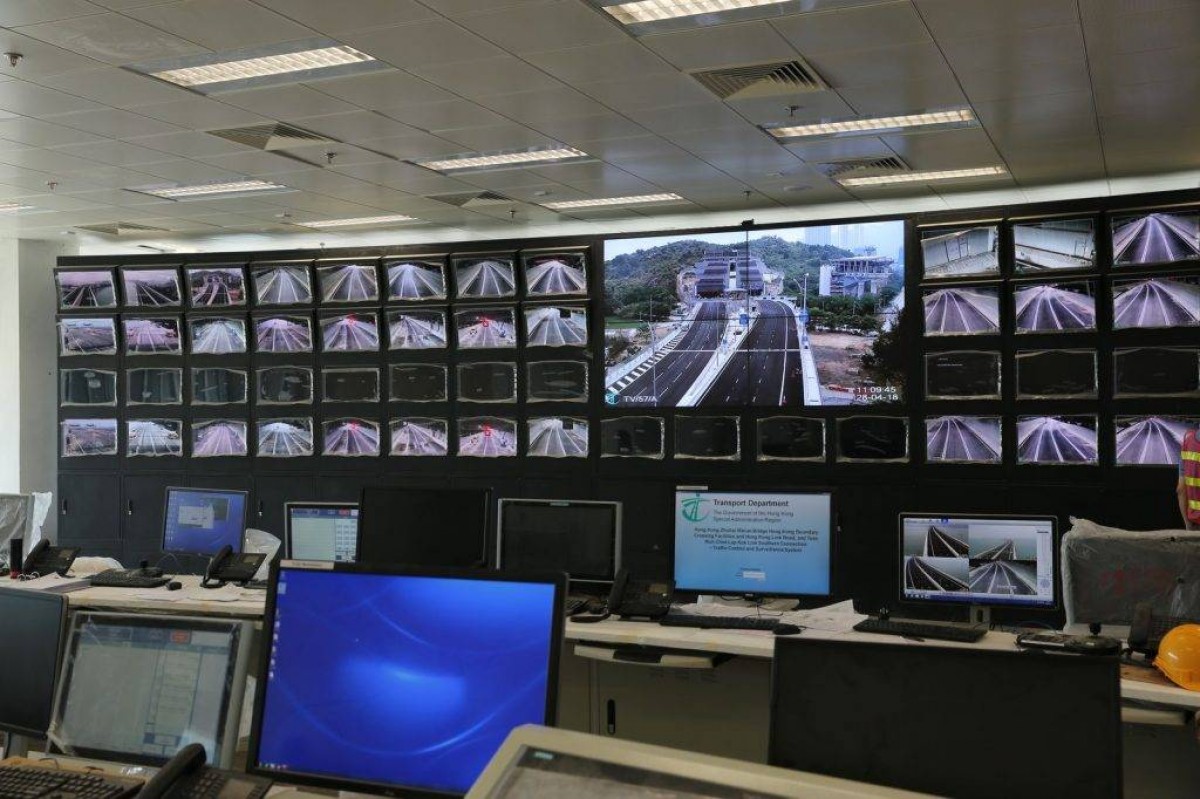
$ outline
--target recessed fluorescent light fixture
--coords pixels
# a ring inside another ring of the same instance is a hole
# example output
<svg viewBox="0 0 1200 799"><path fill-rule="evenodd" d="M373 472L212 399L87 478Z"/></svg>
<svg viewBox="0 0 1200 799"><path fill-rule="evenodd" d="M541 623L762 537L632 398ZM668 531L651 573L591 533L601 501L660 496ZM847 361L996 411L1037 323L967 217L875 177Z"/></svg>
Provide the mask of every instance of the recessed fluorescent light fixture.
<svg viewBox="0 0 1200 799"><path fill-rule="evenodd" d="M544 207L554 210L567 210L611 206L622 206L651 203L684 201L683 197L674 193L661 193L655 194L581 200L565 201L544 204Z"/></svg>
<svg viewBox="0 0 1200 799"><path fill-rule="evenodd" d="M865 2L869 0L838 0L834 2L827 0L634 0L628 3L617 0L589 0L626 27L636 36L783 16L789 14L819 10L824 6L836 7Z"/></svg>
<svg viewBox="0 0 1200 799"><path fill-rule="evenodd" d="M127 190L171 200L207 199L229 196L292 191L292 189L282 185L260 180L239 181L186 185L164 185L135 187Z"/></svg>
<svg viewBox="0 0 1200 799"><path fill-rule="evenodd" d="M0 213L16 213L24 211L33 210L34 206L20 204L18 203L0 203Z"/></svg>
<svg viewBox="0 0 1200 799"><path fill-rule="evenodd" d="M297 223L304 227L320 229L357 226L380 225L405 222L420 221L415 217L404 215L383 215L371 217L348 218L312 221L313 222Z"/></svg>
<svg viewBox="0 0 1200 799"><path fill-rule="evenodd" d="M466 155L442 159L412 162L417 165L438 172L455 172L463 170L478 170L520 167L542 163L576 162L592 158L586 153L570 147L531 149L484 155Z"/></svg>
<svg viewBox="0 0 1200 799"><path fill-rule="evenodd" d="M1001 177L1008 174L1006 169L1000 165L978 168L935 171L924 171L872 176L839 178L838 183L848 187L933 182L974 178Z"/></svg>
<svg viewBox="0 0 1200 799"><path fill-rule="evenodd" d="M976 117L970 109L961 108L942 111L917 114L843 120L791 126L786 125L764 126L766 132L778 139L792 139L818 137L835 137L859 135L875 135L891 132L916 132L962 128L976 125Z"/></svg>
<svg viewBox="0 0 1200 799"><path fill-rule="evenodd" d="M127 69L204 94L239 90L338 77L392 68L367 54L329 38L313 38L280 44L220 52L161 59L130 65Z"/></svg>

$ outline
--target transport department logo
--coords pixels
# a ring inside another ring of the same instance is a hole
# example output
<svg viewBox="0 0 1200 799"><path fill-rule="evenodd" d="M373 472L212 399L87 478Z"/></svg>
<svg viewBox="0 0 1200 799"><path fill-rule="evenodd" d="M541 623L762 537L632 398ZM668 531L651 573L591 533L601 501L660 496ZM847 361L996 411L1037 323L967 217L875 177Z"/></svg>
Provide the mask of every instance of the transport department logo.
<svg viewBox="0 0 1200 799"><path fill-rule="evenodd" d="M694 522L702 521L707 518L707 512L704 506L706 500L700 497L695 497L682 500L682 515L687 521Z"/></svg>

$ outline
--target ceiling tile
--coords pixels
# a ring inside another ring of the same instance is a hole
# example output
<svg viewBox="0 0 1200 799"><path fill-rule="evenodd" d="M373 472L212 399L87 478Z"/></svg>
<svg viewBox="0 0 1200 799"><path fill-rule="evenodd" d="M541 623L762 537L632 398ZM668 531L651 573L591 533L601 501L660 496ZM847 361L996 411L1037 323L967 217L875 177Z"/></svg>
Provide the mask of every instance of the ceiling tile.
<svg viewBox="0 0 1200 799"><path fill-rule="evenodd" d="M196 161L180 160L155 164L140 165L138 170L153 177L134 185L148 185L165 182L176 182L182 184L214 182L238 179L239 173Z"/></svg>
<svg viewBox="0 0 1200 799"><path fill-rule="evenodd" d="M346 113L296 118L290 121L303 128L343 142L359 142L369 140L404 136L420 132L409 126L372 111L359 110Z"/></svg>
<svg viewBox="0 0 1200 799"><path fill-rule="evenodd" d="M455 99L455 95L417 77L398 71L389 71L327 80L312 84L313 89L368 110L380 110L413 104L430 103Z"/></svg>
<svg viewBox="0 0 1200 799"><path fill-rule="evenodd" d="M104 13L61 21L21 27L18 32L107 63L122 64L204 52L204 47L116 13Z"/></svg>
<svg viewBox="0 0 1200 799"><path fill-rule="evenodd" d="M821 76L836 89L861 86L878 86L881 82L901 83L937 78L945 74L948 68L939 48L931 43L908 44L865 50L830 52L810 57L809 61Z"/></svg>
<svg viewBox="0 0 1200 799"><path fill-rule="evenodd" d="M513 87L520 87L526 90L558 88L563 85L554 78L512 56L484 60L408 68L414 73L437 85L468 98L476 98L510 93Z"/></svg>
<svg viewBox="0 0 1200 799"><path fill-rule="evenodd" d="M47 146L104 141L103 137L61 125L25 117L19 117L8 119L0 119L0 139L14 141L33 146Z"/></svg>
<svg viewBox="0 0 1200 799"><path fill-rule="evenodd" d="M1076 0L1008 0L998 3L993 0L914 0L916 8L932 32L940 41L984 35L995 35L1011 31L1066 24L1079 21Z"/></svg>
<svg viewBox="0 0 1200 799"><path fill-rule="evenodd" d="M8 0L0 6L0 27L11 28L20 26L66 19L79 16L104 12L105 8L83 0Z"/></svg>
<svg viewBox="0 0 1200 799"><path fill-rule="evenodd" d="M126 15L216 51L228 50L309 38L314 35L314 31L247 0L181 0L181 1L128 10Z"/></svg>
<svg viewBox="0 0 1200 799"><path fill-rule="evenodd" d="M102 104L20 80L0 82L0 109L27 116L41 117L80 111L104 109Z"/></svg>
<svg viewBox="0 0 1200 799"><path fill-rule="evenodd" d="M790 144L785 147L808 164L817 164L850 159L882 157L894 155L893 151L878 137L863 136Z"/></svg>
<svg viewBox="0 0 1200 799"><path fill-rule="evenodd" d="M959 39L939 43L955 73L1004 70L1014 64L1013 53L1020 52L1020 62L1023 66L1066 61L1083 61L1086 56L1082 31L1078 24L1058 26L1050 26L1024 31L1007 31L1002 34Z"/></svg>
<svg viewBox="0 0 1200 799"><path fill-rule="evenodd" d="M1200 114L1200 104L1194 102L1200 94L1200 72L1191 75L1158 82L1133 85L1096 87L1094 93L1098 114L1102 118L1120 116L1139 117L1144 127L1146 119L1174 119L1177 124L1187 125Z"/></svg>
<svg viewBox="0 0 1200 799"><path fill-rule="evenodd" d="M682 105L710 101L713 95L703 88L691 77L679 74L656 74L633 80L623 80L581 84L577 89L617 111L665 105Z"/></svg>
<svg viewBox="0 0 1200 799"><path fill-rule="evenodd" d="M627 40L579 47L558 51L537 53L526 55L524 59L559 79L571 84L628 79L657 74L676 74L676 68L637 41Z"/></svg>
<svg viewBox="0 0 1200 799"><path fill-rule="evenodd" d="M590 116L609 112L605 106L570 88L562 87L552 89L504 94L480 99L480 103L514 120L534 124L541 121Z"/></svg>
<svg viewBox="0 0 1200 799"><path fill-rule="evenodd" d="M185 131L142 137L133 137L131 141L142 146L183 157L192 158L246 151L247 147L225 139L199 132Z"/></svg>
<svg viewBox="0 0 1200 799"><path fill-rule="evenodd" d="M843 119L853 116L853 111L839 95L833 92L815 92L789 98L770 97L731 101L727 104L754 125L774 126L785 124L796 124Z"/></svg>
<svg viewBox="0 0 1200 799"><path fill-rule="evenodd" d="M1193 45L1200 39L1200 14L1194 1L1166 9L1144 8L1144 13L1115 14L1108 3L1101 4L1093 3L1098 8L1084 17L1085 34L1090 49L1110 53L1125 53L1160 50Z"/></svg>
<svg viewBox="0 0 1200 799"><path fill-rule="evenodd" d="M369 183L383 185L402 190L420 194L435 192L470 191L471 185L448 178L426 169L402 162L388 162L374 165L334 165L333 170Z"/></svg>
<svg viewBox="0 0 1200 799"><path fill-rule="evenodd" d="M441 134L442 138L461 144L467 149L479 152L485 152L521 148L556 145L558 142L535 130L515 123L509 123L503 125L447 131Z"/></svg>
<svg viewBox="0 0 1200 799"><path fill-rule="evenodd" d="M1017 64L1010 70L986 71L960 73L958 77L970 101L974 105L999 100L1061 94L1091 90L1091 80L1084 61L1069 61L1031 65Z"/></svg>
<svg viewBox="0 0 1200 799"><path fill-rule="evenodd" d="M222 102L278 120L290 120L303 117L351 112L359 109L355 106L302 85L288 85L227 93L221 96Z"/></svg>
<svg viewBox="0 0 1200 799"><path fill-rule="evenodd" d="M932 38L923 21L908 0L823 12L798 14L770 20L770 24L806 58L817 55L843 53L931 42Z"/></svg>
<svg viewBox="0 0 1200 799"><path fill-rule="evenodd" d="M248 151L250 152L235 153L205 157L199 160L206 164L243 175L268 176L299 170L305 166L300 162L276 153L259 151Z"/></svg>
<svg viewBox="0 0 1200 799"><path fill-rule="evenodd" d="M592 143L615 139L643 136L647 133L646 129L625 117L614 113L607 113L594 116L548 120L535 123L532 126L541 132L566 144L593 152Z"/></svg>
<svg viewBox="0 0 1200 799"><path fill-rule="evenodd" d="M1167 75L1195 75L1200 64L1200 45L1194 42L1190 46L1134 53L1114 53L1089 49L1089 65L1094 83L1098 86L1111 85L1131 85L1161 81Z"/></svg>
<svg viewBox="0 0 1200 799"><path fill-rule="evenodd" d="M493 58L505 55L505 51L446 19L398 26L379 28L342 35L338 37L349 45L402 68L420 67Z"/></svg>
<svg viewBox="0 0 1200 799"><path fill-rule="evenodd" d="M456 178L466 183L487 190L493 190L503 193L513 187L532 187L544 185L547 181L544 177L528 169L503 169L505 170L486 171L464 174Z"/></svg>
<svg viewBox="0 0 1200 799"><path fill-rule="evenodd" d="M511 124L511 120L468 100L456 99L451 101L407 106L388 109L383 113L406 124L427 131L436 132L507 124Z"/></svg>
<svg viewBox="0 0 1200 799"><path fill-rule="evenodd" d="M957 80L948 72L940 77L930 77L923 80L903 83L890 83L859 87L839 89L838 93L855 115L877 116L914 113L942 108L967 105L967 100Z"/></svg>
<svg viewBox="0 0 1200 799"><path fill-rule="evenodd" d="M45 77L79 69L93 69L103 67L102 63L91 58L81 56L58 47L8 29L0 28L0 47L5 52L21 52L24 57L21 62L21 78L33 81L39 81ZM9 75L5 74L0 79L9 79Z"/></svg>
<svg viewBox="0 0 1200 799"><path fill-rule="evenodd" d="M171 154L130 143L115 141L105 141L82 144L67 145L56 147L53 151L88 159L106 164L121 166L129 166L175 160L176 156Z"/></svg>
<svg viewBox="0 0 1200 799"><path fill-rule="evenodd" d="M462 146L428 133L418 133L412 135L359 142L364 146L387 154L398 159L417 160L439 156L453 155L462 152Z"/></svg>
<svg viewBox="0 0 1200 799"><path fill-rule="evenodd" d="M170 102L136 106L130 109L136 113L181 127L203 131L262 124L272 121L250 111L198 96L189 96L182 99Z"/></svg>
<svg viewBox="0 0 1200 799"><path fill-rule="evenodd" d="M736 25L727 25L644 37L640 40L646 47L656 52L679 69L694 70L759 63L780 60L790 60L796 57L794 49L775 29L765 22L752 22Z"/></svg>
<svg viewBox="0 0 1200 799"><path fill-rule="evenodd" d="M126 111L113 109L78 112L56 116L53 121L64 125L111 138L125 138L178 131L179 127ZM0 93L4 85L0 84Z"/></svg>
<svg viewBox="0 0 1200 799"><path fill-rule="evenodd" d="M355 0L351 3L332 3L327 0L255 0L256 3L320 32L331 35L346 32L414 22L436 18L436 13L414 0Z"/></svg>
<svg viewBox="0 0 1200 799"><path fill-rule="evenodd" d="M710 102L685 105L632 109L627 113L630 118L650 131L662 135L699 130L714 131L734 130L758 132L739 115L721 103L714 100Z"/></svg>
<svg viewBox="0 0 1200 799"><path fill-rule="evenodd" d="M567 49L573 47L627 39L627 35L609 15L576 0L560 0L553 2L509 8L458 17L460 24L508 51L519 54Z"/></svg>
<svg viewBox="0 0 1200 799"><path fill-rule="evenodd" d="M1009 101L975 104L975 111L986 132L1001 148L1002 153L1009 144L1016 143L1034 144L1041 139L1056 140L1092 135L1096 133L1096 122L1090 92L1072 92L1058 95L1045 95Z"/></svg>
<svg viewBox="0 0 1200 799"><path fill-rule="evenodd" d="M883 142L913 168L919 170L935 170L968 168L1001 164L1001 158L992 142L984 131L977 129L931 132L901 136L890 136L882 137Z"/></svg>
<svg viewBox="0 0 1200 799"><path fill-rule="evenodd" d="M104 68L92 70L77 71L48 77L38 80L39 84L70 94L119 108L128 108L133 106L182 100L193 96L190 92L133 72L116 68Z"/></svg>

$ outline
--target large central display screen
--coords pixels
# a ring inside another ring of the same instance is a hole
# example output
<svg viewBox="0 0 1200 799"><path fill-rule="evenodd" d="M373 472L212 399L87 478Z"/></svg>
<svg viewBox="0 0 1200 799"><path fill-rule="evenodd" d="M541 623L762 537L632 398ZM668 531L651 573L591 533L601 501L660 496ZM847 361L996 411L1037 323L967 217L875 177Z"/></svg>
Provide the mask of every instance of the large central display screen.
<svg viewBox="0 0 1200 799"><path fill-rule="evenodd" d="M707 593L794 596L831 594L832 494L824 493L715 492L680 487L675 494L675 544L674 577L677 589Z"/></svg>
<svg viewBox="0 0 1200 799"><path fill-rule="evenodd" d="M893 221L755 231L748 238L743 231L606 240L604 285L606 404L618 408L848 405L900 401L904 365L898 347L892 346L904 309L903 222Z"/></svg>

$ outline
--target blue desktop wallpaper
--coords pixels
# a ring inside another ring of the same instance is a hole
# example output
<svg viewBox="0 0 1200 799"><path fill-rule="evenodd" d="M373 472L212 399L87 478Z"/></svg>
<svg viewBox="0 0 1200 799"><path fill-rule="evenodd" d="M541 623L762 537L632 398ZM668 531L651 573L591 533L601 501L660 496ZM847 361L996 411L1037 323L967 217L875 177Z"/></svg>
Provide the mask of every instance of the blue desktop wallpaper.
<svg viewBox="0 0 1200 799"><path fill-rule="evenodd" d="M276 604L276 628L264 705L258 757L258 767L278 771L431 790L466 792L513 728L524 723L545 723L552 631L557 623L553 584L367 574L283 569Z"/></svg>
<svg viewBox="0 0 1200 799"><path fill-rule="evenodd" d="M230 545L236 553L242 551L244 536L246 494L234 492L197 490L172 490L168 495L164 536L164 551L214 556L224 545ZM200 523L195 522L200 518L205 520Z"/></svg>

